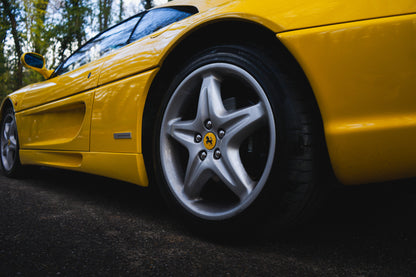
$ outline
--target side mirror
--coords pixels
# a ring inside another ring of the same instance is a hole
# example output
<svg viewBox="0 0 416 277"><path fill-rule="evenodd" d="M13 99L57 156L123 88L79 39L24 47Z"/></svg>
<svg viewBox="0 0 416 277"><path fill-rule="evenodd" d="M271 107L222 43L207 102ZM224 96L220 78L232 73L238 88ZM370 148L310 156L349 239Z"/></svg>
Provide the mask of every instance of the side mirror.
<svg viewBox="0 0 416 277"><path fill-rule="evenodd" d="M43 56L39 54L30 52L26 53L24 53L21 57L21 61L23 65L27 68L31 69L39 73L46 79L50 77L53 72L53 70L49 70L45 68L45 60Z"/></svg>

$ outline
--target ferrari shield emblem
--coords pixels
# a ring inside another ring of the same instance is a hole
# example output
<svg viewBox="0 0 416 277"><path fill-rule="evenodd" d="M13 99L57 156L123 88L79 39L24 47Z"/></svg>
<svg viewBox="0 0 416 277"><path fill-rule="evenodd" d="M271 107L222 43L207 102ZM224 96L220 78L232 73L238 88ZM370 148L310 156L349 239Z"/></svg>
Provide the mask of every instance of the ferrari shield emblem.
<svg viewBox="0 0 416 277"><path fill-rule="evenodd" d="M215 147L216 143L216 136L211 132L210 132L206 134L204 138L204 146L207 148L205 149L211 150Z"/></svg>

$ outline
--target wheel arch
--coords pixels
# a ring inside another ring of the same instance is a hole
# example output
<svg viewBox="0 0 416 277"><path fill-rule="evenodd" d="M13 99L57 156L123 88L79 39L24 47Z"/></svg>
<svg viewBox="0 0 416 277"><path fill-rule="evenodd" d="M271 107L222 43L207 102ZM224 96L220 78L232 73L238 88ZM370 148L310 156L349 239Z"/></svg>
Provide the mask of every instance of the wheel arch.
<svg viewBox="0 0 416 277"><path fill-rule="evenodd" d="M303 70L295 58L278 38L272 30L256 22L240 18L222 18L207 22L189 32L171 47L162 60L160 68L149 89L143 114L142 137L142 146L146 169L150 179L153 171L150 166L152 162L151 144L154 143L153 139L156 115L159 109L164 93L163 88L166 80L173 77L175 72L179 70L195 55L199 52L208 47L220 44L242 43L259 47L273 54L275 60L289 72L290 78L296 78L299 83L315 113L323 140L324 154L329 162L329 155L326 145L321 113L313 91Z"/></svg>
<svg viewBox="0 0 416 277"><path fill-rule="evenodd" d="M7 108L11 107L14 111L14 106L12 101L13 100L9 98L11 97L6 97L3 101L1 105L0 118L0 122L3 118L4 114L7 109Z"/></svg>

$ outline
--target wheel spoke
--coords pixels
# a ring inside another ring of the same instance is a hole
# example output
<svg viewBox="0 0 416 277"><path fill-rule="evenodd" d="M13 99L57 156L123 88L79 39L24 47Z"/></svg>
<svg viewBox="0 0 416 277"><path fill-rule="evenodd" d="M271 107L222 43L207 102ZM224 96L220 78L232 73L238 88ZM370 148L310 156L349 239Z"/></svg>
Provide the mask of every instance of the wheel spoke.
<svg viewBox="0 0 416 277"><path fill-rule="evenodd" d="M198 155L193 156L195 157L189 159L188 164L185 175L184 182L184 187L183 191L190 199L194 199L199 196L202 189L206 183L212 175L212 173L209 168L204 165L204 162L199 159Z"/></svg>
<svg viewBox="0 0 416 277"><path fill-rule="evenodd" d="M179 118L169 121L168 126L168 131L167 129L168 134L181 144L186 147L190 146L189 145L194 143L195 131L193 121L182 121L181 122Z"/></svg>
<svg viewBox="0 0 416 277"><path fill-rule="evenodd" d="M14 135L9 138L11 144L12 144L16 146L17 145L17 141L15 136Z"/></svg>
<svg viewBox="0 0 416 277"><path fill-rule="evenodd" d="M15 120L13 117L11 123L10 121L9 137L14 137L15 135L16 127Z"/></svg>
<svg viewBox="0 0 416 277"><path fill-rule="evenodd" d="M9 135L10 123L5 123L3 134L3 137L7 140L9 139Z"/></svg>
<svg viewBox="0 0 416 277"><path fill-rule="evenodd" d="M13 151L16 151L16 143L13 143L12 140L9 146L9 149Z"/></svg>
<svg viewBox="0 0 416 277"><path fill-rule="evenodd" d="M9 166L11 166L13 163L14 153L11 151L10 150L9 146L6 151L6 158Z"/></svg>
<svg viewBox="0 0 416 277"><path fill-rule="evenodd" d="M232 141L232 144L239 146L241 142L256 130L262 127L266 123L267 119L267 115L264 107L262 103L259 103L252 106L235 111L228 114L223 119L223 123L222 125L225 130L227 130L227 135L228 141Z"/></svg>
<svg viewBox="0 0 416 277"><path fill-rule="evenodd" d="M204 76L200 92L199 100L198 105L198 113L197 117L201 122L209 118L212 120L214 120L226 112L222 100L221 95L221 91L220 80L216 77L211 74L210 75Z"/></svg>
<svg viewBox="0 0 416 277"><path fill-rule="evenodd" d="M217 163L215 172L218 177L223 181L228 188L232 191L242 200L253 190L255 183L250 177L246 171L241 161L238 149L229 149Z"/></svg>
<svg viewBox="0 0 416 277"><path fill-rule="evenodd" d="M2 145L2 153L1 151L2 156L6 157L7 155L8 148L8 144L6 143Z"/></svg>
<svg viewBox="0 0 416 277"><path fill-rule="evenodd" d="M4 139L1 139L1 147L4 151L5 147L9 146L8 145L8 141Z"/></svg>

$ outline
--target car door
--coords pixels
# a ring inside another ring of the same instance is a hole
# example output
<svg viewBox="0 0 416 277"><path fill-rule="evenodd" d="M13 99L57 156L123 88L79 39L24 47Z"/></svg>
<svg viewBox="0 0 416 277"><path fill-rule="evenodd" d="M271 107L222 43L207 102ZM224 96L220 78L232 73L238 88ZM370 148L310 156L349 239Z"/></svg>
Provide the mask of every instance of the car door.
<svg viewBox="0 0 416 277"><path fill-rule="evenodd" d="M91 40L69 57L55 72L54 77L44 82L29 86L19 106L20 112L15 115L19 128L21 149L39 149L64 150L89 151L91 115L94 96L94 88L98 86L99 73L101 66L111 53L126 44L132 31L141 16L139 15L125 21L102 33Z"/></svg>
<svg viewBox="0 0 416 277"><path fill-rule="evenodd" d="M95 92L91 128L91 152L141 153L141 120L145 101L150 84L158 70L159 55L179 31L173 29L172 24L197 13L197 9L190 6L156 8L145 13L133 32L129 40L130 44L107 59L103 65L100 74L99 86Z"/></svg>

